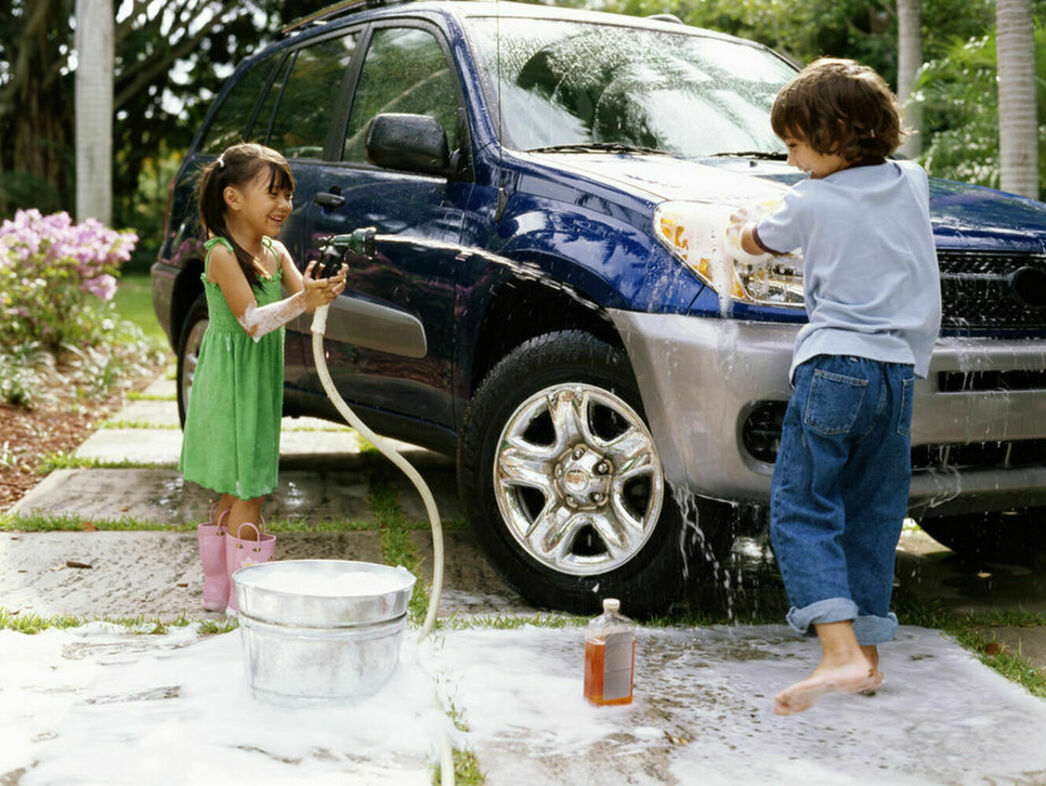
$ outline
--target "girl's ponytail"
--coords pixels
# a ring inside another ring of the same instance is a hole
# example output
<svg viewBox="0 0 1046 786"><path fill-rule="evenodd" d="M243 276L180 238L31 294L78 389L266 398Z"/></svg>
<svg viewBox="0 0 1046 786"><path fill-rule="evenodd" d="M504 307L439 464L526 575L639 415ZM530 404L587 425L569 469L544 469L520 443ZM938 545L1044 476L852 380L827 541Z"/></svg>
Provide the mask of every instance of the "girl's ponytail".
<svg viewBox="0 0 1046 786"><path fill-rule="evenodd" d="M269 190L294 190L294 180L289 165L284 157L273 149L255 143L241 143L228 148L214 161L204 167L198 180L199 202L199 213L205 236L224 238L230 243L242 271L252 289L258 287L260 276L251 254L238 244L227 229L225 217L226 207L224 191L229 186L240 187L254 178L267 165L270 170Z"/></svg>

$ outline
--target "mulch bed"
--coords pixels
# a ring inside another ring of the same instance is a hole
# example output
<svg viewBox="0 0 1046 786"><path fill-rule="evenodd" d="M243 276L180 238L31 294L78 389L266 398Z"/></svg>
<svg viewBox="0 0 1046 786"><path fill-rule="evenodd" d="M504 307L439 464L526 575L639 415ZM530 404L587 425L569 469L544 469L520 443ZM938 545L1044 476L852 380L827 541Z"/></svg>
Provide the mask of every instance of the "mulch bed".
<svg viewBox="0 0 1046 786"><path fill-rule="evenodd" d="M163 368L158 366L126 382L106 397L93 400L77 399L74 394L60 390L51 391L52 403L29 410L0 403L0 512L8 510L45 476L37 472L44 456L58 452L71 453L104 421L120 410L126 402L127 393L132 390L140 390L148 386Z"/></svg>

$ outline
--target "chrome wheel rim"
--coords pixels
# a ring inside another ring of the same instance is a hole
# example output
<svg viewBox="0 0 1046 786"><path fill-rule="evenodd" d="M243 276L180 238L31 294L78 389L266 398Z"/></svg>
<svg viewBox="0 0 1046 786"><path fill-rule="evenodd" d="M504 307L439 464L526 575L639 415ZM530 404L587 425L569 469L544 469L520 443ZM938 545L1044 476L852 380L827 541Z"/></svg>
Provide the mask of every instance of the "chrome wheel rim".
<svg viewBox="0 0 1046 786"><path fill-rule="evenodd" d="M664 497L664 481L661 463L652 436L639 415L623 399L600 387L576 383L568 383L545 388L526 399L513 411L500 435L494 461L494 492L503 521L515 540L530 557L560 573L578 576L603 574L625 565L639 553L656 527Z"/></svg>
<svg viewBox="0 0 1046 786"><path fill-rule="evenodd" d="M186 339L180 384L181 388L183 406L187 408L189 403L192 384L199 361L199 354L204 334L207 328L209 320L205 318L194 323Z"/></svg>

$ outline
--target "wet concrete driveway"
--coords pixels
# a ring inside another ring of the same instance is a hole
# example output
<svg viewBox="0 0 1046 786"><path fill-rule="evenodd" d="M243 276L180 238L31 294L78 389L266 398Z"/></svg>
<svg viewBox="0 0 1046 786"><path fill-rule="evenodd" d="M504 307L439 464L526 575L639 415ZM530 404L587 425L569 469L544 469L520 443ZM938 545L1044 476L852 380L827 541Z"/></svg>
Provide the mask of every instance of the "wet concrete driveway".
<svg viewBox="0 0 1046 786"><path fill-rule="evenodd" d="M936 631L903 625L896 644L882 649L889 682L874 700L830 700L800 718L783 722L769 711L771 695L816 664L816 646L798 639L784 625L747 625L748 620L778 619L784 605L777 569L757 539L738 539L731 565L693 593L689 605L731 615L736 624L706 628L640 629L636 703L631 709L592 715L579 700L579 627L446 630L437 651L441 684L470 727L454 744L473 751L491 784L538 783L1015 783L1046 784L1046 705L984 667L959 646ZM152 531L0 532L0 605L10 614L71 614L82 618L221 619L198 608L202 581L194 533ZM149 392L169 400L133 402L118 418L121 428L101 429L80 448L80 456L162 466L56 471L20 502L14 512L81 517L84 521L130 517L142 522L200 521L211 499L207 492L184 484L172 467L180 444L169 381L163 380ZM267 511L272 518L301 522L301 527L279 533L281 559L327 557L381 562L382 551L354 434L318 423L288 421L279 489ZM898 554L898 591L957 612L1046 611L1045 573L1013 565L971 565L916 530L905 532ZM537 611L500 580L463 527L446 533L447 569L440 618L532 615ZM342 782L400 782L391 770L371 780L344 779L364 757L347 749L342 764L312 758L303 734L304 752L283 755L233 746L215 763L219 770L239 765L242 753L263 783L303 782L341 772ZM25 742L34 753L25 762L0 755L0 783L34 783L35 774L91 765L73 759L78 748L41 733ZM460 520L452 465L446 458L414 449L408 453L430 484L445 520ZM431 568L431 546L421 503L404 479L395 489L423 575ZM1041 629L997 626L988 631L1009 651L1021 654L1046 673L1046 637ZM36 672L8 646L6 664L31 702ZM239 639L233 634L220 643L184 644L185 659L204 646L235 660ZM142 705L141 735L163 720L158 705ZM325 517L356 522L351 531L323 532L314 524ZM174 696L193 696L189 667L164 678L188 686ZM88 681L77 691L84 696L113 690ZM401 782L429 782L425 764L420 774ZM19 698L0 689L0 707ZM55 667L62 670L62 646L56 645ZM297 761L290 781L284 764ZM177 700L163 704L177 715ZM159 659L175 669L175 657Z"/></svg>

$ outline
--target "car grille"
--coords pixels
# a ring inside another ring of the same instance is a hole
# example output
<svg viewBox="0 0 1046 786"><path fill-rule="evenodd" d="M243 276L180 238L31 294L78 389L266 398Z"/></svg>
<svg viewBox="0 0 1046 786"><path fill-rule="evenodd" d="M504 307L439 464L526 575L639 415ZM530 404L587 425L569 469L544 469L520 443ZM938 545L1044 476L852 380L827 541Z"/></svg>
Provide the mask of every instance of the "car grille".
<svg viewBox="0 0 1046 786"><path fill-rule="evenodd" d="M1046 440L1025 440L958 444L922 445L912 448L912 470L936 470L988 469L992 468L1007 469L1046 465Z"/></svg>
<svg viewBox="0 0 1046 786"><path fill-rule="evenodd" d="M944 471L999 468L1008 469L1046 465L1046 439L915 445L911 450L911 460L913 471L939 470ZM750 455L760 461L770 464L774 464L779 447L786 402L778 401L767 401L754 408L745 422L742 432L743 445Z"/></svg>
<svg viewBox="0 0 1046 786"><path fill-rule="evenodd" d="M1046 255L1040 254L944 250L938 250L943 310L942 329L952 332L965 332L981 330L1014 331L1046 331L1046 308L1027 304L1020 299L1010 278L1022 268L1032 268L1046 274Z"/></svg>
<svg viewBox="0 0 1046 786"><path fill-rule="evenodd" d="M1037 391L1046 390L1046 370L1011 370L1007 371L991 370L989 371L971 371L967 372L957 371L939 372L938 377L938 390L943 393L956 393L994 391Z"/></svg>

